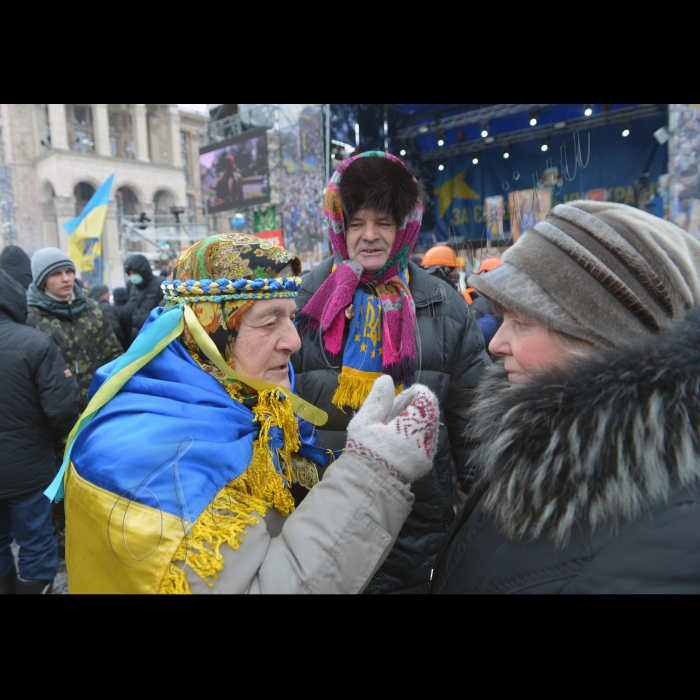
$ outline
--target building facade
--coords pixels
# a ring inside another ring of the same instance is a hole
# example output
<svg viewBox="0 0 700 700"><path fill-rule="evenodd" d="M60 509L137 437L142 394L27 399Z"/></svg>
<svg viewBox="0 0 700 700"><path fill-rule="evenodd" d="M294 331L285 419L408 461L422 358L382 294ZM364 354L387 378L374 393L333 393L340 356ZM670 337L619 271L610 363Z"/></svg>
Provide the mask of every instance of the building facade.
<svg viewBox="0 0 700 700"><path fill-rule="evenodd" d="M30 255L40 247L55 246L67 251L68 236L62 224L78 215L99 185L114 173L115 177L102 243L105 281L111 287L124 285L120 245L118 213L170 216L172 207L183 208L186 219L194 223L203 222L198 162L198 147L206 131L207 116L170 104L0 104L0 145L2 160L0 174L0 213L3 238L2 247L11 243L21 246Z"/></svg>

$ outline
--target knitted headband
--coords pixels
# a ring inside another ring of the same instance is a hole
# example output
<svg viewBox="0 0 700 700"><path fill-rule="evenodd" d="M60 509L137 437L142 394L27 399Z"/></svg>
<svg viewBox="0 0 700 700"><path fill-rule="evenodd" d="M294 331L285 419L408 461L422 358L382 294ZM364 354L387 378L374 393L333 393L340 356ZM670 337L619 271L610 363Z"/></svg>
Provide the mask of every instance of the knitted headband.
<svg viewBox="0 0 700 700"><path fill-rule="evenodd" d="M187 303L211 302L218 303L230 301L296 297L301 283L301 278L297 276L301 268L300 260L281 247L263 239L243 234L222 234L208 237L189 248L180 258L173 269L174 280L164 282L161 287L168 302ZM292 276L286 276L288 271L294 272Z"/></svg>
<svg viewBox="0 0 700 700"><path fill-rule="evenodd" d="M556 206L545 219L537 224L502 256L502 266L469 279L469 285L485 297L553 329L588 341L599 346L616 346L633 337L658 333L683 316L686 310L700 304L700 243L674 224L626 205L589 201L581 201Z"/></svg>

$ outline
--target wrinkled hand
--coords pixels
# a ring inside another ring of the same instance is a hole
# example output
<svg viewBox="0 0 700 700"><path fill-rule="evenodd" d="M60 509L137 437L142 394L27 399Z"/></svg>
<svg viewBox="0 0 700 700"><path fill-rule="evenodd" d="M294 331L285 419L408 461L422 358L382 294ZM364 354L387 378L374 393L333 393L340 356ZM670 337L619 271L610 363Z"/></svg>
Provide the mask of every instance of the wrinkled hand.
<svg viewBox="0 0 700 700"><path fill-rule="evenodd" d="M426 387L417 383L395 398L394 382L387 374L376 379L371 392L358 412L348 425L347 452L370 457L378 461L395 477L406 484L413 482L427 473L431 467L438 439L439 411L437 397Z"/></svg>

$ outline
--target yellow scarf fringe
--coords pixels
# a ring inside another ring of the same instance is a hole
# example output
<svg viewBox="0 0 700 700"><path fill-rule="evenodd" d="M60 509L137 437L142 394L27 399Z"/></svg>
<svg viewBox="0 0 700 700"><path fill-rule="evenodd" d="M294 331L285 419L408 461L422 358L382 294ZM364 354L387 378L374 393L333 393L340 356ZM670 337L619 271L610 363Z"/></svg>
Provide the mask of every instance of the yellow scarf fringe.
<svg viewBox="0 0 700 700"><path fill-rule="evenodd" d="M338 386L332 399L333 404L345 413L344 407L348 407L352 409L357 409L361 407L369 394L376 379L382 375L381 373L367 372L360 371L350 367L343 367L338 378ZM398 395L404 389L403 384L399 384L395 389L395 395Z"/></svg>
<svg viewBox="0 0 700 700"><path fill-rule="evenodd" d="M167 569L159 588L160 594L179 594L192 593L183 570L187 565L211 587L223 568L224 560L219 549L224 542L237 550L247 532L245 528L260 521L254 513L264 518L268 508L273 507L284 517L294 510L294 500L288 488L293 479L291 454L299 449L298 423L287 398L281 402L278 389L260 393L257 405L253 408L254 420L261 423L260 435L253 445L253 457L247 470L221 490L184 536ZM279 426L284 432L284 447L278 451L280 466L284 465L286 482L275 468L269 446L269 432L272 426ZM185 562L181 567L174 562Z"/></svg>

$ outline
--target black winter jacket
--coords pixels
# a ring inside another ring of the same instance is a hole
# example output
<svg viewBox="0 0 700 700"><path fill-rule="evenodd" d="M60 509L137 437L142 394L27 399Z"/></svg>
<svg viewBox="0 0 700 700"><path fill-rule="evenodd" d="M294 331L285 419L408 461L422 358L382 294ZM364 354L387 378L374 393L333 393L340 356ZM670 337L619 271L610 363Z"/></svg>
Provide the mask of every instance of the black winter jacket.
<svg viewBox="0 0 700 700"><path fill-rule="evenodd" d="M510 386L499 364L481 388L476 406L475 435L480 441L481 480L449 531L435 569L430 592L447 593L700 593L700 311L694 311L681 325L666 334L625 349L606 352L540 378L531 386Z"/></svg>
<svg viewBox="0 0 700 700"><path fill-rule="evenodd" d="M116 308L106 300L97 298L96 301L105 316L109 321L120 344L124 347L125 341L119 316Z"/></svg>
<svg viewBox="0 0 700 700"><path fill-rule="evenodd" d="M139 253L128 257L124 264L125 271L133 270L142 276L143 282L139 285L135 285L130 282L126 283L129 299L122 313L129 313L131 317L131 336L129 340L129 346L138 334L150 313L163 299L163 292L161 288L164 278L158 276L154 276L147 258Z"/></svg>
<svg viewBox="0 0 700 700"><path fill-rule="evenodd" d="M449 286L409 262L409 285L416 307L417 327L416 342L418 371L414 379L434 391L440 402L440 420L439 439L433 467L427 475L412 485L415 501L412 512L404 526L391 553L368 587L368 593L426 592L429 573L446 529L453 519L452 490L457 481L456 465L466 465L472 448L464 437L472 392L490 361L484 349L483 338L462 296ZM305 337L300 352L292 357L296 378L296 393L328 413L328 423L318 431L318 445L334 449L345 448L347 426L353 411L342 412L330 402L338 385L339 370L327 366L318 347ZM333 260L329 259L304 277L296 305L302 308L331 272ZM343 357L339 357L330 364L338 365Z"/></svg>
<svg viewBox="0 0 700 700"><path fill-rule="evenodd" d="M49 336L25 324L28 311L25 290L3 270L0 271L0 399L0 501L39 491L45 488L55 476L57 469L55 449L67 435L78 418L79 396L78 386L56 346Z"/></svg>

